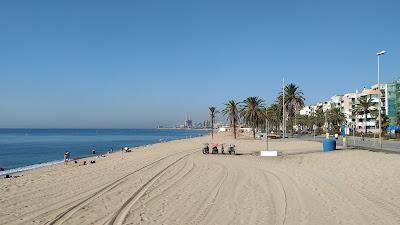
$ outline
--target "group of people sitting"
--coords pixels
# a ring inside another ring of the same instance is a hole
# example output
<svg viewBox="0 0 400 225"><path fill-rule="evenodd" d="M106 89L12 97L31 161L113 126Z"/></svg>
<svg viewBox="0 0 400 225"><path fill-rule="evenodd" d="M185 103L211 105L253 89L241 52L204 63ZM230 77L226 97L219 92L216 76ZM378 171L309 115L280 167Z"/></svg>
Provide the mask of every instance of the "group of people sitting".
<svg viewBox="0 0 400 225"><path fill-rule="evenodd" d="M64 164L66 164L67 165L70 160L71 162L71 153L67 151L64 154ZM96 155L96 152L96 151L93 147L91 150L92 154L97 156L96 157L96 158L105 157L107 156L105 154ZM107 153L109 153L109 154L113 152L113 148L110 148ZM86 161L82 161L82 164L79 165L86 165L87 163ZM74 160L74 163L77 164L78 164L78 160ZM96 163L95 162L95 160L89 162L92 164Z"/></svg>
<svg viewBox="0 0 400 225"><path fill-rule="evenodd" d="M66 164L67 165L70 160L71 162L71 153L67 151L64 154L64 164ZM96 154L96 151L94 147L91 149L92 155L95 155L97 159L98 158L107 157L107 155L105 154ZM123 147L121 150L122 153L127 152L132 152L132 149L128 147ZM106 152L109 154L113 153L114 152L113 148L111 148ZM78 165L87 165L87 163L86 161L82 161L82 162L83 163ZM92 164L97 163L95 162L97 161L93 160L88 163ZM79 164L78 163L78 160L73 160L75 164ZM0 169L2 169L1 167Z"/></svg>
<svg viewBox="0 0 400 225"><path fill-rule="evenodd" d="M82 164L78 165L80 166L83 165L87 165L87 161L83 161ZM91 163L89 164L92 164L97 163L95 162L97 161L93 160L89 162ZM75 164L78 164L78 161L75 161Z"/></svg>
<svg viewBox="0 0 400 225"><path fill-rule="evenodd" d="M129 147L125 147L124 146L123 151L127 152L131 152L132 151Z"/></svg>
<svg viewBox="0 0 400 225"><path fill-rule="evenodd" d="M219 151L218 147L221 146L221 154L225 154L224 144L218 145L220 144L213 144L212 147L212 154L218 154L219 152ZM235 145L231 144L228 147L228 153L231 154L236 154ZM203 149L203 154L209 154L210 148L208 143L206 143L204 148Z"/></svg>

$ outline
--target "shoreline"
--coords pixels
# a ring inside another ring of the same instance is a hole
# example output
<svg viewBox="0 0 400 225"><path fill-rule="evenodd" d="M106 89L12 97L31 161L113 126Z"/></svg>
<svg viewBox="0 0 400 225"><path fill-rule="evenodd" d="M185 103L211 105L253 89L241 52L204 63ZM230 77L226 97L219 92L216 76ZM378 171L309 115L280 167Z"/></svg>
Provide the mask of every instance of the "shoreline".
<svg viewBox="0 0 400 225"><path fill-rule="evenodd" d="M34 164L21 167L13 168L8 170L2 171L0 171L0 178L5 178L2 176L11 175L20 175L20 173L33 170L38 169L45 167L49 167L55 165L63 164L65 160L62 159L58 160L53 160L51 161ZM106 151L107 152L102 152L98 154L92 155L81 156L79 157L73 158L67 163L71 165L75 161L101 157L101 155L108 155L117 153L123 151L123 147L110 153ZM130 146L125 146L128 147L133 151L138 148L150 146L158 144L163 143L171 142L181 140L196 138L206 136L209 134L204 134L204 135L192 137L188 137L171 140L162 140L157 141L159 142L140 145L134 147Z"/></svg>

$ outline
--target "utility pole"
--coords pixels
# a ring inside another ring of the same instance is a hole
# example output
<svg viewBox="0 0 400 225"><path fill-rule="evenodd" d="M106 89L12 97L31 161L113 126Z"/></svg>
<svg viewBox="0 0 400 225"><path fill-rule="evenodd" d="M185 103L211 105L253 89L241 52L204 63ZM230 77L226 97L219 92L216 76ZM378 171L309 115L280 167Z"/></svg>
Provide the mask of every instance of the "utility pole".
<svg viewBox="0 0 400 225"><path fill-rule="evenodd" d="M267 147L267 151L269 151L269 145L268 141L269 127L268 118L266 118L266 137Z"/></svg>
<svg viewBox="0 0 400 225"><path fill-rule="evenodd" d="M377 53L377 66L378 72L377 70L378 80L378 91L379 89L378 98L378 111L379 109L378 116L378 128L379 132L380 148L382 148L382 137L381 120L381 96L380 79L380 56L384 55L385 53L385 51L382 51Z"/></svg>
<svg viewBox="0 0 400 225"><path fill-rule="evenodd" d="M282 105L283 111L283 118L282 122L283 126L282 132L283 130L283 138L287 137L286 136L286 123L285 108L285 82L283 77L282 93L282 97L283 107Z"/></svg>
<svg viewBox="0 0 400 225"><path fill-rule="evenodd" d="M327 115L327 109L324 113L325 121L325 126L326 132L328 132L328 128Z"/></svg>
<svg viewBox="0 0 400 225"><path fill-rule="evenodd" d="M355 131L356 125L357 124L353 123L353 130L352 128L353 136L353 146L355 146Z"/></svg>
<svg viewBox="0 0 400 225"><path fill-rule="evenodd" d="M316 127L317 129L316 120L317 120L316 117L316 113L312 114L315 116L313 116L314 118L314 122L313 129L314 139L315 141L316 133Z"/></svg>

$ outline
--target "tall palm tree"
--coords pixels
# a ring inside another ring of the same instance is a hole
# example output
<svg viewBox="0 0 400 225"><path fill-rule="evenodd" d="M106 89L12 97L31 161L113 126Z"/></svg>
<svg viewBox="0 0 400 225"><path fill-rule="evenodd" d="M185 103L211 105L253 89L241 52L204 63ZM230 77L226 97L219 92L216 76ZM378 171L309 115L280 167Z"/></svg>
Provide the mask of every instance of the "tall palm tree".
<svg viewBox="0 0 400 225"><path fill-rule="evenodd" d="M212 137L213 139L214 125L216 119L216 115L218 112L214 106L210 106L212 107L209 107L210 114L211 124L211 129Z"/></svg>
<svg viewBox="0 0 400 225"><path fill-rule="evenodd" d="M237 132L236 128L239 121L239 103L235 102L234 100L230 100L226 105L225 103L225 109L223 109L222 114L223 112L224 116L227 116L231 126L233 127L233 132L235 140L237 136L236 130Z"/></svg>
<svg viewBox="0 0 400 225"><path fill-rule="evenodd" d="M354 111L354 113L360 115L364 115L365 127L365 134L367 134L367 114L371 112L372 109L371 108L374 104L371 98L367 99L360 99L358 104Z"/></svg>
<svg viewBox="0 0 400 225"><path fill-rule="evenodd" d="M287 115L290 121L292 121L292 134L293 136L293 132L294 120L293 119L296 113L300 108L304 107L304 102L305 98L303 93L298 86L292 83L289 84L288 84L284 87L285 101L285 108L287 112ZM283 94L281 91L279 98L278 96L278 101L282 103Z"/></svg>
<svg viewBox="0 0 400 225"><path fill-rule="evenodd" d="M253 137L255 140L255 134L256 130L265 116L265 111L264 100L263 100L258 97L248 97L247 99L243 101L244 106L243 104L241 111L241 115L243 118L245 123L252 128L253 133Z"/></svg>

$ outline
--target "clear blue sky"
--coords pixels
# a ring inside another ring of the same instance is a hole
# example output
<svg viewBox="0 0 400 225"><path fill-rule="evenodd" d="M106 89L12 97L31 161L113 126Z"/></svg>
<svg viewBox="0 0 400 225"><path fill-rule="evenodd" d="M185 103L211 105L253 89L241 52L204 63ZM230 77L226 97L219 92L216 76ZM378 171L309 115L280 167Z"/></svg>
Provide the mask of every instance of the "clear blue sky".
<svg viewBox="0 0 400 225"><path fill-rule="evenodd" d="M283 78L300 86L306 97L306 104L323 100L333 95L352 91L376 83L376 52L381 49L389 52L382 59L382 81L390 81L400 78L400 1L189 1L154 1L150 0L136 1L15 1L0 2L0 127L58 127L119 128L152 127L159 123L174 124L184 119L186 112L191 112L195 120L207 119L207 106L214 105L220 108L229 99L241 100L248 96L259 96L272 103L280 89Z"/></svg>

